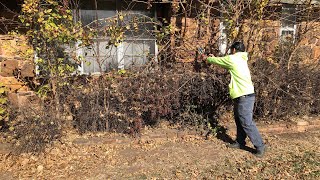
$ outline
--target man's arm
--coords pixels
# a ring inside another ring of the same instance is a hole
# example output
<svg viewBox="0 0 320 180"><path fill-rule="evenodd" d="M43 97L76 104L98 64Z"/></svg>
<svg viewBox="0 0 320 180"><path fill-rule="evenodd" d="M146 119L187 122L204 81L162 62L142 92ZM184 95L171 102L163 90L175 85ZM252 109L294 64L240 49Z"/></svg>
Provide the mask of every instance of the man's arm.
<svg viewBox="0 0 320 180"><path fill-rule="evenodd" d="M207 62L211 63L212 64L217 64L224 68L228 69L232 69L233 65L233 61L232 61L230 56L228 54L227 56L221 57L216 57L212 56L208 57L205 57Z"/></svg>

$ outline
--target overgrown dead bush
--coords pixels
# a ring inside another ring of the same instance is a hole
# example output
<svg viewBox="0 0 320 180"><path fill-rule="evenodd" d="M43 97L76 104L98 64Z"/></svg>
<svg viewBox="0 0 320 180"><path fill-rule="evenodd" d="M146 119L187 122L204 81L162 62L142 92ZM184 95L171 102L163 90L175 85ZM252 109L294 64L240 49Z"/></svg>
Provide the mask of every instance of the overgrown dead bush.
<svg viewBox="0 0 320 180"><path fill-rule="evenodd" d="M22 109L12 109L10 115L10 129L7 133L7 138L14 146L13 150L17 153L22 153L26 152L37 153L41 152L49 145L55 140L60 139L61 132L60 121L56 117L56 115L53 110L49 107L42 109L36 109L32 107L26 107Z"/></svg>
<svg viewBox="0 0 320 180"><path fill-rule="evenodd" d="M154 68L128 73L111 73L105 76L96 77L84 76L74 81L72 86L65 87L64 99L66 104L70 107L70 112L73 116L73 125L79 132L94 131L109 131L133 133L134 134L139 133L141 128L145 125L156 125L163 119L182 126L191 126L205 127L201 129L208 129L209 126L217 126L217 118L222 115L231 103L228 93L228 88L229 78L227 73L222 73L218 68L201 68L200 72L196 72L191 68L176 65L168 69L167 68L161 69ZM272 64L268 61L260 59L256 61L252 71L257 97L255 112L256 120L267 117L269 120L290 117L300 115L310 115L319 113L319 92L316 87L319 87L319 76L317 69L311 69L305 66L292 66L290 70L279 62L280 66Z"/></svg>
<svg viewBox="0 0 320 180"><path fill-rule="evenodd" d="M221 78L222 74L216 73L209 69L203 69L208 72L196 73L189 68L176 67L168 69L156 69L146 70L139 72L114 75L109 75L88 81L78 80L79 84L73 87L82 87L82 89L76 90L71 90L70 86L64 90L72 93L61 99L68 99L68 103L74 118L74 125L81 133L90 130L103 130L121 132L138 133L143 125L155 125L163 119L183 125L192 125L199 124L199 120L191 118L186 121L186 113L190 115L196 113L209 119L212 123L221 112L217 110L223 106L228 100L227 84L228 80L225 78Z"/></svg>
<svg viewBox="0 0 320 180"><path fill-rule="evenodd" d="M293 53L295 47L291 44L280 44L273 57L262 58L257 60L253 65L252 70L253 77L255 84L257 98L255 111L255 115L259 118L265 118L272 120L288 118L295 116L306 116L319 114L320 110L320 86L319 81L320 75L319 71L320 71L319 61L307 63L300 53Z"/></svg>
<svg viewBox="0 0 320 180"><path fill-rule="evenodd" d="M212 132L219 134L219 125L217 120L229 107L231 103L228 93L229 78L226 72L214 67L202 68L195 72L191 66L176 66L161 69L156 67L132 72L116 72L97 77L93 76L82 76L72 77L66 86L62 87L60 99L67 115L73 116L72 125L81 133L88 131L106 131L128 133L138 136L142 127L146 125L154 126L163 120L185 127L196 129L202 133ZM259 59L252 65L252 73L257 96L255 110L256 120L266 117L270 120L301 115L319 114L320 105L319 100L319 75L317 66L302 66L297 63L289 68L282 62L273 63L264 59ZM57 117L55 105L40 108L30 107L17 110L10 110L10 124L11 130L6 133L15 145L17 152L41 152L49 144L61 136L60 121Z"/></svg>

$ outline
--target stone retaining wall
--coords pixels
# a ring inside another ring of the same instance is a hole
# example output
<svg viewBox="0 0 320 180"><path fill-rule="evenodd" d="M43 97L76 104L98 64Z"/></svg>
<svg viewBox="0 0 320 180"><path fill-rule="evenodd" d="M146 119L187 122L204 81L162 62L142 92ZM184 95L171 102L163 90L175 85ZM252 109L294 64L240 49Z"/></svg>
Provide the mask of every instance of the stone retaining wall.
<svg viewBox="0 0 320 180"><path fill-rule="evenodd" d="M29 102L29 98L33 99L35 95L33 91L32 92L28 86L28 81L32 81L35 76L33 58L33 50L28 44L26 40L23 36L13 35L0 35L0 82L5 85L8 91L8 97L9 101L12 105L20 107L25 105Z"/></svg>

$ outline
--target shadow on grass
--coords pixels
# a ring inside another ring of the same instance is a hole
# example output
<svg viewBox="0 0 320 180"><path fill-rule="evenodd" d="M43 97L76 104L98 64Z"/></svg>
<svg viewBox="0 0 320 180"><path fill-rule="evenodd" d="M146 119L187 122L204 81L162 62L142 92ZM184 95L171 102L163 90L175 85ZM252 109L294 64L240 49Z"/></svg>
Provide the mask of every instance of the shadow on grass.
<svg viewBox="0 0 320 180"><path fill-rule="evenodd" d="M227 144L230 144L236 142L225 132L227 132L227 128L226 128L222 126L220 126L216 136L219 140L221 140ZM246 146L242 147L241 146L241 150L247 151L254 154L255 152L256 154L256 150L250 147Z"/></svg>

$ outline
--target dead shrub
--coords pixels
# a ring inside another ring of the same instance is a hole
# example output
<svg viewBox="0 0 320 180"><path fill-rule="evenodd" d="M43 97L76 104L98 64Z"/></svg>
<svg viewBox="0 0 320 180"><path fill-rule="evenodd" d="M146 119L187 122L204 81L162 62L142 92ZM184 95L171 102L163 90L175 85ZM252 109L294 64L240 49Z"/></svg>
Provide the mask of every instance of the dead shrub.
<svg viewBox="0 0 320 180"><path fill-rule="evenodd" d="M298 52L294 53L295 47L291 44L285 43L279 45L279 46L275 53L273 58L262 58L257 60L253 65L253 77L255 84L257 98L255 111L255 115L259 118L268 118L269 120L286 119L295 116L307 116L319 114L320 102L319 80L320 76L319 69L320 71L319 62L306 63L305 59L301 59L301 53Z"/></svg>
<svg viewBox="0 0 320 180"><path fill-rule="evenodd" d="M43 109L37 109L30 107L26 107L22 109L11 109L10 118L10 123L11 129L7 131L7 140L13 144L15 154L16 153L26 153L24 152L38 153L43 152L45 148L49 145L55 140L59 139L61 135L61 131L60 120L56 118L56 114L54 112L50 107L46 107Z"/></svg>
<svg viewBox="0 0 320 180"><path fill-rule="evenodd" d="M146 125L151 126L157 125L162 120L166 120L172 123L187 127L197 126L203 129L209 129L218 126L217 120L229 107L231 103L228 93L229 74L215 67L200 66L196 70L186 64L173 64L170 68L160 67L153 67L130 72L122 73L113 72L103 76L97 77L83 76L72 78L71 86L64 87L62 98L66 106L70 107L70 113L73 117L73 126L82 133L88 131L106 131L126 133L139 133L141 128ZM291 59L285 58L292 54L293 48L280 47L273 61L263 58L256 60L251 69L256 92L256 102L254 114L257 120L263 119L274 120L303 115L311 115L319 113L319 82L319 75L317 66L311 67L299 64L294 55ZM281 51L291 51L283 53Z"/></svg>
<svg viewBox="0 0 320 180"><path fill-rule="evenodd" d="M186 126L203 124L198 122L201 120L190 118L186 122L184 117L188 114L193 117L195 112L201 117L207 117L212 121L216 121L216 117L223 113L216 110L228 102L227 79L221 78L222 74L215 73L209 69L205 69L206 73L196 73L192 71L192 67L185 68L177 67L168 69L153 68L149 70L140 71L120 75L116 73L93 79L88 83L81 80L76 81L74 87L82 87L82 90L70 90L71 86L67 87L66 91L70 92L64 99L68 99L68 105L74 118L74 127L82 133L86 131L98 131L135 132L140 132L141 127L148 125L152 126L156 125L163 119ZM80 104L75 106L74 101ZM192 112L189 108L192 107Z"/></svg>

